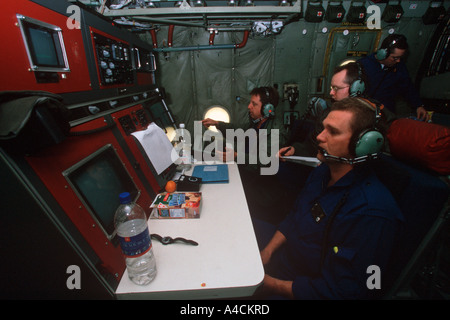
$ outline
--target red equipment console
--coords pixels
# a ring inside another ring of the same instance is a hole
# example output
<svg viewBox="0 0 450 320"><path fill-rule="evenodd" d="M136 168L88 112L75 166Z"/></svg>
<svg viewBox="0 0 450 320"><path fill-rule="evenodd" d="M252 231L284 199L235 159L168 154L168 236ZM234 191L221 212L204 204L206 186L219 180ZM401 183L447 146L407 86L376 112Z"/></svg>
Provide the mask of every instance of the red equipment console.
<svg viewBox="0 0 450 320"><path fill-rule="evenodd" d="M4 2L0 11L0 19L2 23L3 45L0 51L0 60L2 72L0 79L0 90L38 90L61 93L91 90L91 85L86 56L81 30L76 28L70 29L67 26L68 17L31 2L22 0Z"/></svg>

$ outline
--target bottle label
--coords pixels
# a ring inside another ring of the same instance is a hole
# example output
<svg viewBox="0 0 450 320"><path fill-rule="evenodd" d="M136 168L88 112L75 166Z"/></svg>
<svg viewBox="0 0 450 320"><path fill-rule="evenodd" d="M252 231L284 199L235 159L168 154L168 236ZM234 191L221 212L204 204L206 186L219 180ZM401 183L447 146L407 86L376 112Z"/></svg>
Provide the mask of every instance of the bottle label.
<svg viewBox="0 0 450 320"><path fill-rule="evenodd" d="M125 256L135 258L140 256L144 254L150 250L152 246L150 235L147 228L141 233L135 236L129 237L124 237L118 236L122 251Z"/></svg>

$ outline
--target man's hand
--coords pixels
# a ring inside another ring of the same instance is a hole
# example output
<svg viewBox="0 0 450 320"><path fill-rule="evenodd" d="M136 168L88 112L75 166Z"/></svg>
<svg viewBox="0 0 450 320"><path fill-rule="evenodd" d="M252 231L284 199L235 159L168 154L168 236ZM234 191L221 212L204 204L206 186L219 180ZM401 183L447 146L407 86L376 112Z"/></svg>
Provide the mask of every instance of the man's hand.
<svg viewBox="0 0 450 320"><path fill-rule="evenodd" d="M421 120L427 120L427 113L426 109L422 106L421 106L417 108L417 118Z"/></svg>
<svg viewBox="0 0 450 320"><path fill-rule="evenodd" d="M278 157L281 161L286 161L282 159L282 156L290 156L294 155L295 151L295 148L291 146L287 147L284 147L280 149L277 155Z"/></svg>
<svg viewBox="0 0 450 320"><path fill-rule="evenodd" d="M265 294L276 295L280 295L286 297L290 299L294 299L292 288L293 281L287 281L274 278L266 274L265 273L263 284L262 293Z"/></svg>
<svg viewBox="0 0 450 320"><path fill-rule="evenodd" d="M202 119L202 123L207 129L210 126L216 126L220 123L218 121L208 118L203 120Z"/></svg>
<svg viewBox="0 0 450 320"><path fill-rule="evenodd" d="M216 150L216 152L222 160L224 162L233 161L235 160L237 156L237 151L236 153L233 149L225 147L225 152L220 151Z"/></svg>

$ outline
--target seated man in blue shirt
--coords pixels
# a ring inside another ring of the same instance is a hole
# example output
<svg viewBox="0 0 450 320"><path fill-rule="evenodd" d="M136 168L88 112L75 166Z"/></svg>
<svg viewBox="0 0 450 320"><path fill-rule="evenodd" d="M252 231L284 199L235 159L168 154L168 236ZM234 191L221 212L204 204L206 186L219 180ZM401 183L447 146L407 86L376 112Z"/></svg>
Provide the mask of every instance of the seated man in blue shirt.
<svg viewBox="0 0 450 320"><path fill-rule="evenodd" d="M274 232L264 234L259 232L264 223L259 221L254 222L262 259L266 272L262 292L271 296L279 296L298 299L366 299L375 297L380 291L368 285L373 268L385 272L396 235L403 217L391 193L378 179L371 167L371 157L382 149L383 140L383 127L379 114L367 100L360 98L347 98L333 104L328 115L323 121L324 129L317 137L319 149L317 156L322 162L310 175L291 212Z"/></svg>
<svg viewBox="0 0 450 320"><path fill-rule="evenodd" d="M414 109L418 119L425 119L427 114L418 92L411 81L404 59L408 49L407 39L402 35L398 34L393 34L386 37L377 51L357 61L363 66L367 76L368 84L366 88L366 95L380 102L388 109L396 114L395 105L395 99L398 95L403 97Z"/></svg>

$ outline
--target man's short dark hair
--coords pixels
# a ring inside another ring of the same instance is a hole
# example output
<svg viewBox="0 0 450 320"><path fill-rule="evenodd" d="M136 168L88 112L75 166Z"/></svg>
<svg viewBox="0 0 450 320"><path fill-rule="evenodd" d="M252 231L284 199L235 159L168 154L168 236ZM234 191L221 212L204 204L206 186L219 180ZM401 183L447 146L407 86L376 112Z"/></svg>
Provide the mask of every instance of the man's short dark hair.
<svg viewBox="0 0 450 320"><path fill-rule="evenodd" d="M339 101L337 101L332 104L330 111L348 111L353 113L352 122L350 125L353 134L349 146L350 152L354 155L357 140L362 133L367 130L373 128L380 132L385 137L387 128L384 116L383 116L376 122L376 102L361 98L349 97Z"/></svg>
<svg viewBox="0 0 450 320"><path fill-rule="evenodd" d="M389 49L389 55L393 52L395 48L405 50L407 51L409 47L405 36L401 34L391 34L386 37L383 41L380 48L384 48Z"/></svg>
<svg viewBox="0 0 450 320"><path fill-rule="evenodd" d="M276 108L279 102L279 96L278 92L275 88L271 87L258 87L253 89L250 93L251 96L255 95L259 95L262 103L262 105L264 105L268 103L272 104Z"/></svg>
<svg viewBox="0 0 450 320"><path fill-rule="evenodd" d="M363 67L356 62L350 62L339 66L334 69L333 74L334 75L341 71L346 70L346 76L344 80L346 84L350 85L356 80L360 77L362 81L366 82L366 76Z"/></svg>

